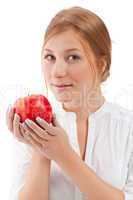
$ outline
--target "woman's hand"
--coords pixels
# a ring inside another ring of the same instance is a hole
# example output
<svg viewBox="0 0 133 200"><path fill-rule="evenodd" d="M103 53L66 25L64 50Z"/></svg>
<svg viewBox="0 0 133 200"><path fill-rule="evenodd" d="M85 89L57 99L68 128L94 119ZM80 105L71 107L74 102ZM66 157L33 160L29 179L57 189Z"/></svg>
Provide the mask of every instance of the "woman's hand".
<svg viewBox="0 0 133 200"><path fill-rule="evenodd" d="M20 118L18 114L14 113L14 111L13 107L9 106L11 107L8 107L6 114L6 123L9 130L18 141L26 144L31 146L33 151L32 152L33 157L39 159L40 161L40 159L44 161L51 161L45 157L41 154L40 153L35 147L36 146L40 144L35 140L33 139L35 138L30 138L33 136L29 136L30 140L29 139L28 140L26 136L24 127L23 127L21 122L20 124ZM32 142L32 143L30 142L31 140Z"/></svg>
<svg viewBox="0 0 133 200"><path fill-rule="evenodd" d="M26 144L29 144L29 142L25 137L24 139L24 135L23 135L25 131L25 130L21 124L20 123L20 119L19 115L15 114L14 111L13 107L9 106L6 113L6 123L9 130L17 140Z"/></svg>
<svg viewBox="0 0 133 200"><path fill-rule="evenodd" d="M14 113L14 111L13 107L9 106L11 107L8 107L6 114L6 123L8 128L11 133L12 131L13 136L19 141L23 143L28 144L32 146L32 145L27 138L26 136L25 138L25 130L23 126L22 127L22 123L20 123L20 116L18 114ZM36 141L32 138L33 143L36 143Z"/></svg>
<svg viewBox="0 0 133 200"><path fill-rule="evenodd" d="M37 123L33 122L33 121L28 119L22 124L25 130L24 137L32 144L34 148L38 149L40 152L41 153L49 159L57 161L63 158L64 158L65 155L71 148L68 137L65 131L60 125L54 115L53 119L52 124L49 124L44 120L38 117L36 119Z"/></svg>

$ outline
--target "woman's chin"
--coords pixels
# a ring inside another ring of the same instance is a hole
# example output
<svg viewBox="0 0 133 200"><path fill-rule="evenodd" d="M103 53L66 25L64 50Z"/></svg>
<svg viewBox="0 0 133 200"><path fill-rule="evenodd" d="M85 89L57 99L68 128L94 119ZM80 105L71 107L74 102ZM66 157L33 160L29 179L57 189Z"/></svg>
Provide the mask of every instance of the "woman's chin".
<svg viewBox="0 0 133 200"><path fill-rule="evenodd" d="M57 101L62 102L62 103L71 101L70 97L69 97L65 95L64 96L62 95L63 96L57 95L55 95Z"/></svg>

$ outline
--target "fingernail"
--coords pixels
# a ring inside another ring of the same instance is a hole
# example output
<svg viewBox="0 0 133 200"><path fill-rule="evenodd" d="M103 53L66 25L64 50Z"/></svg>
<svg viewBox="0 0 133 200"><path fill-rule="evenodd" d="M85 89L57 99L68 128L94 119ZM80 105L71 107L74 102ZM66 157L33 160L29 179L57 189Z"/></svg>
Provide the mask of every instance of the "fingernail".
<svg viewBox="0 0 133 200"><path fill-rule="evenodd" d="M24 121L31 124L33 122L29 119L27 119Z"/></svg>
<svg viewBox="0 0 133 200"><path fill-rule="evenodd" d="M18 118L20 118L18 114L16 113L15 112L15 117Z"/></svg>
<svg viewBox="0 0 133 200"><path fill-rule="evenodd" d="M43 120L39 117L36 117L36 120L41 122Z"/></svg>

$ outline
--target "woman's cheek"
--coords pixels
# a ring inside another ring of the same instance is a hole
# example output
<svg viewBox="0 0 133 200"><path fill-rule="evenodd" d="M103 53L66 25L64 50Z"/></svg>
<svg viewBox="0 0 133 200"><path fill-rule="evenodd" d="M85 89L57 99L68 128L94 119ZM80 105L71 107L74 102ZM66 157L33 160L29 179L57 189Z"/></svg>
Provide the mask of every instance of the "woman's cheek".
<svg viewBox="0 0 133 200"><path fill-rule="evenodd" d="M80 83L78 82L82 82L86 80L87 78L88 80L88 75L89 77L88 72L89 71L83 70L80 66L80 68L75 70L75 71L72 72L72 77L74 81Z"/></svg>

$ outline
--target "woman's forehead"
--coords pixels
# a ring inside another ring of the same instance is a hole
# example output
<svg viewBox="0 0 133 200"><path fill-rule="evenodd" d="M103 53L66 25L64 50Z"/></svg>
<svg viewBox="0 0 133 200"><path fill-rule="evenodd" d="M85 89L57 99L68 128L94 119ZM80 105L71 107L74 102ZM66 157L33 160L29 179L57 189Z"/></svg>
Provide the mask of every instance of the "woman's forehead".
<svg viewBox="0 0 133 200"><path fill-rule="evenodd" d="M79 51L83 51L81 50L83 49L81 44L79 40L79 37L73 32L66 31L66 32L61 33L53 36L48 40L44 46L44 49L49 49L53 51L55 50L53 49L61 48L65 51L69 51L67 50L71 49Z"/></svg>
<svg viewBox="0 0 133 200"><path fill-rule="evenodd" d="M92 56L91 54L93 54L92 50L89 44L83 37L82 35L82 38L79 34L72 30L68 30L61 33L59 33L50 37L44 45L43 48L43 52L47 50L47 52L56 53L60 52L59 53L59 54L69 52L73 50L74 51L80 53L86 57L86 50Z"/></svg>

